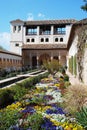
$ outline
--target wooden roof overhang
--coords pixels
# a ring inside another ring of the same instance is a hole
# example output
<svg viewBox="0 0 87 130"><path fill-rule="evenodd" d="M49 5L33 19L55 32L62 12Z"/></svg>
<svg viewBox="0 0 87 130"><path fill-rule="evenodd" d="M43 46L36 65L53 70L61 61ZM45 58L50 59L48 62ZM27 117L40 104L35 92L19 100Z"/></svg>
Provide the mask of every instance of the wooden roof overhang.
<svg viewBox="0 0 87 130"><path fill-rule="evenodd" d="M26 44L22 46L22 50L67 50L67 45L65 44Z"/></svg>

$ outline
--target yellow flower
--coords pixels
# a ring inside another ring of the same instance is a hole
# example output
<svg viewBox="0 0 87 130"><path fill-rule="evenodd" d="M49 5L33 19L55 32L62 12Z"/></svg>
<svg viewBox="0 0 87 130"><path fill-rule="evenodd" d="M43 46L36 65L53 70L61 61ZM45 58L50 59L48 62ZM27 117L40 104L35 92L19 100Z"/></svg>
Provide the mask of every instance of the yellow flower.
<svg viewBox="0 0 87 130"><path fill-rule="evenodd" d="M67 129L69 127L67 126L64 128Z"/></svg>
<svg viewBox="0 0 87 130"><path fill-rule="evenodd" d="M73 128L73 124L70 124L69 127L72 128Z"/></svg>
<svg viewBox="0 0 87 130"><path fill-rule="evenodd" d="M21 104L20 102L15 103L17 104L13 103L12 104L7 106L6 109L13 110L18 108L22 105Z"/></svg>
<svg viewBox="0 0 87 130"><path fill-rule="evenodd" d="M35 106L34 108L38 111L42 111L42 107L40 106Z"/></svg>
<svg viewBox="0 0 87 130"><path fill-rule="evenodd" d="M57 121L53 121L54 125L59 126L61 124Z"/></svg>
<svg viewBox="0 0 87 130"><path fill-rule="evenodd" d="M78 130L76 126L75 128L72 129L74 130Z"/></svg>
<svg viewBox="0 0 87 130"><path fill-rule="evenodd" d="M46 115L46 118L50 119L50 115Z"/></svg>
<svg viewBox="0 0 87 130"><path fill-rule="evenodd" d="M60 84L59 83L54 85L57 87L60 87Z"/></svg>

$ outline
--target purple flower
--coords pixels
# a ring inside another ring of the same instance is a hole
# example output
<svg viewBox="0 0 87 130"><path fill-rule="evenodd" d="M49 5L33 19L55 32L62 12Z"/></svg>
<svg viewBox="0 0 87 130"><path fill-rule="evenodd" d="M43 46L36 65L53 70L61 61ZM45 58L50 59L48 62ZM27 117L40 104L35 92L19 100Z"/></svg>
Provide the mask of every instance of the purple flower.
<svg viewBox="0 0 87 130"><path fill-rule="evenodd" d="M21 111L23 113L27 113L34 114L32 113L36 112L34 108L29 106L27 106L26 109Z"/></svg>
<svg viewBox="0 0 87 130"><path fill-rule="evenodd" d="M49 120L50 119L44 118L44 122L41 126L42 129L47 130L64 130L64 128L60 126L56 126Z"/></svg>
<svg viewBox="0 0 87 130"><path fill-rule="evenodd" d="M49 120L50 119L44 118L44 122L41 126L41 128L42 128L46 130L56 130L56 126L52 125L54 124Z"/></svg>
<svg viewBox="0 0 87 130"><path fill-rule="evenodd" d="M45 95L44 98L46 100L50 100L55 99L50 95Z"/></svg>
<svg viewBox="0 0 87 130"><path fill-rule="evenodd" d="M65 114L65 113L62 108L55 106L53 106L53 107L46 110L46 113L49 114Z"/></svg>
<svg viewBox="0 0 87 130"><path fill-rule="evenodd" d="M16 126L11 126L10 129L13 130L23 130L23 128L20 128Z"/></svg>

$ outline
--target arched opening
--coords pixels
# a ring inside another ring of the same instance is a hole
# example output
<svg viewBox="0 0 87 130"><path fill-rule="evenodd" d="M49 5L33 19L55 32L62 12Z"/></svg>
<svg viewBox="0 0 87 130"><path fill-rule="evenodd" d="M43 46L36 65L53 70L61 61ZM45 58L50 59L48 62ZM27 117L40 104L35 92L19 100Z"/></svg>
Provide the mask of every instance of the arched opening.
<svg viewBox="0 0 87 130"><path fill-rule="evenodd" d="M66 64L66 56L61 56L60 61L61 65L65 66Z"/></svg>
<svg viewBox="0 0 87 130"><path fill-rule="evenodd" d="M55 42L58 42L58 38L55 38Z"/></svg>
<svg viewBox="0 0 87 130"><path fill-rule="evenodd" d="M44 38L41 38L41 42L44 42Z"/></svg>
<svg viewBox="0 0 87 130"><path fill-rule="evenodd" d="M40 55L39 60L39 65L42 65L44 61L44 60L49 61L50 60L50 56L49 55L45 53L45 54Z"/></svg>
<svg viewBox="0 0 87 130"><path fill-rule="evenodd" d="M59 56L54 56L53 59L58 60L59 60L58 57Z"/></svg>
<svg viewBox="0 0 87 130"><path fill-rule="evenodd" d="M63 42L63 38L60 38L60 42Z"/></svg>
<svg viewBox="0 0 87 130"><path fill-rule="evenodd" d="M46 37L45 42L49 42L49 38L47 38Z"/></svg>
<svg viewBox="0 0 87 130"><path fill-rule="evenodd" d="M37 61L36 56L33 56L32 59L32 66L34 69L37 65Z"/></svg>
<svg viewBox="0 0 87 130"><path fill-rule="evenodd" d="M33 38L32 37L31 42L35 42L35 39Z"/></svg>

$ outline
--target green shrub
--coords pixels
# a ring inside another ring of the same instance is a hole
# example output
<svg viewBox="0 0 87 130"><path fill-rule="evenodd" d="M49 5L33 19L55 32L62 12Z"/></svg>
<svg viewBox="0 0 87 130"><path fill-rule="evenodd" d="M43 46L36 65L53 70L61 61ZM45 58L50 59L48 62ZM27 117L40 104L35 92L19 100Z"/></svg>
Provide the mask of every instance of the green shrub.
<svg viewBox="0 0 87 130"><path fill-rule="evenodd" d="M16 85L15 85L12 87L8 89L12 89L10 90L14 93L14 97L13 95L15 101L17 101L21 99L27 92L27 89L24 87Z"/></svg>
<svg viewBox="0 0 87 130"><path fill-rule="evenodd" d="M64 76L64 81L69 81L69 77L66 73Z"/></svg>
<svg viewBox="0 0 87 130"><path fill-rule="evenodd" d="M41 96L35 96L32 98L31 99L30 104L33 104L40 105L47 102L46 101L44 98L44 95L39 95Z"/></svg>
<svg viewBox="0 0 87 130"><path fill-rule="evenodd" d="M59 71L60 65L58 60L54 59L50 61L44 61L43 63L43 67L44 65L45 69L47 69L49 73L54 74Z"/></svg>
<svg viewBox="0 0 87 130"><path fill-rule="evenodd" d="M77 75L77 66L76 55L73 57L73 63L74 75Z"/></svg>
<svg viewBox="0 0 87 130"><path fill-rule="evenodd" d="M76 118L77 120L80 124L82 126L86 129L87 129L87 107L82 107L80 111L76 113Z"/></svg>
<svg viewBox="0 0 87 130"><path fill-rule="evenodd" d="M30 116L28 116L27 121L29 122L30 126L31 129L34 130L40 130L41 126L41 125L43 122L43 118L42 114L36 113Z"/></svg>
<svg viewBox="0 0 87 130"><path fill-rule="evenodd" d="M69 60L69 70L73 75L73 56L71 56L71 58Z"/></svg>
<svg viewBox="0 0 87 130"><path fill-rule="evenodd" d="M4 90L0 90L0 108L4 108L5 107L13 102L14 102L14 92L12 90L8 89L2 89Z"/></svg>
<svg viewBox="0 0 87 130"><path fill-rule="evenodd" d="M34 88L34 85L38 82L40 82L41 78L47 77L48 76L48 72L46 72L46 73L38 75L39 76L30 77L23 81L24 82L18 83L16 84L19 86L24 87L28 89L30 89Z"/></svg>
<svg viewBox="0 0 87 130"><path fill-rule="evenodd" d="M7 110L2 110L0 113L0 130L9 130L9 127L16 124L18 120L19 117L18 110L14 109L16 110L9 110L5 109Z"/></svg>
<svg viewBox="0 0 87 130"><path fill-rule="evenodd" d="M29 90L33 88L35 88L35 86L34 85L38 82L40 82L41 78L49 76L48 75L47 71L46 73L42 74L38 76L32 77L25 80L20 83L18 83L15 85L14 85L7 89L1 89L0 92L0 108L6 107L8 105L14 102L15 101L17 101L21 99L27 92Z"/></svg>

